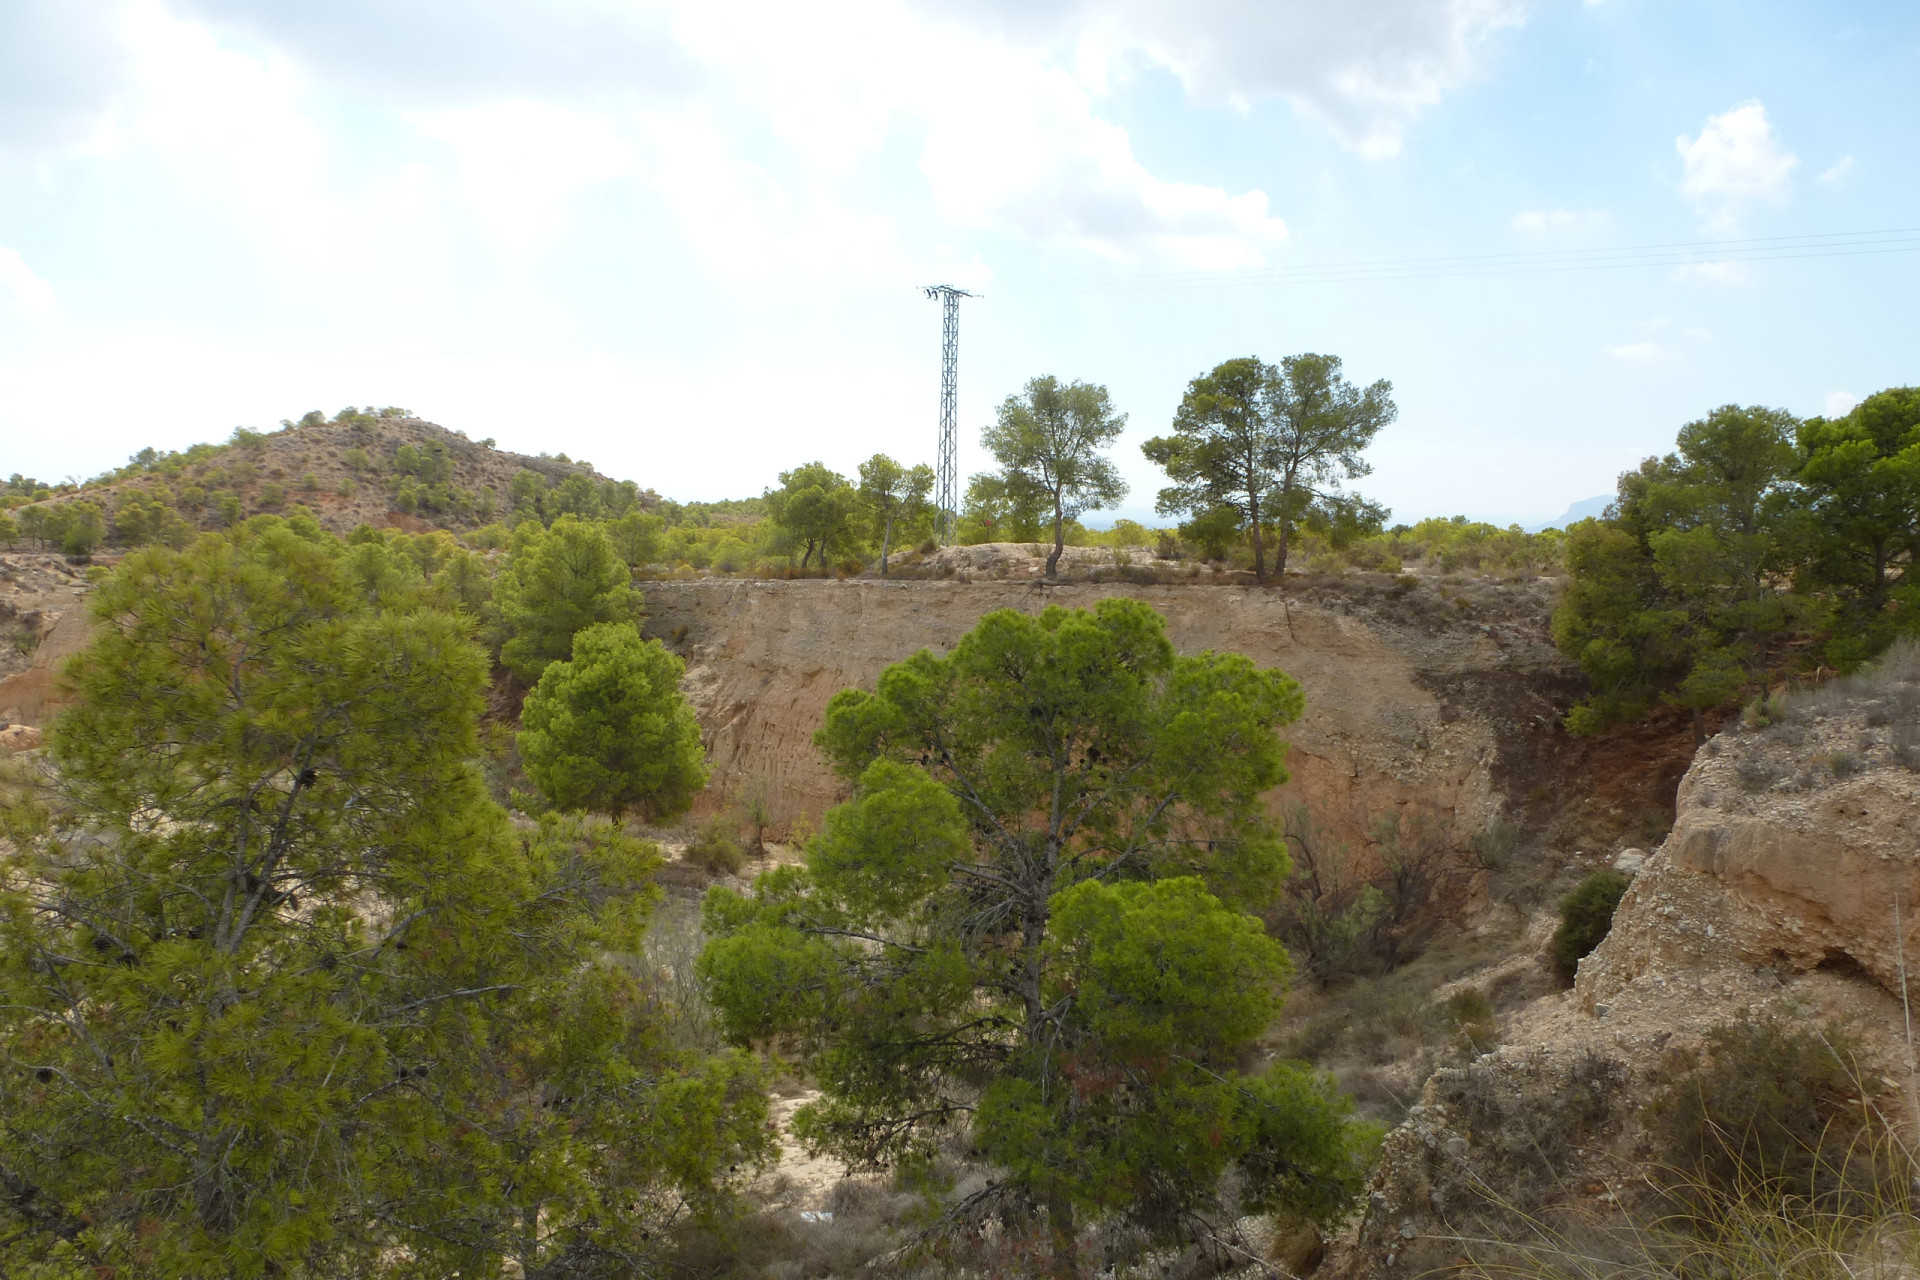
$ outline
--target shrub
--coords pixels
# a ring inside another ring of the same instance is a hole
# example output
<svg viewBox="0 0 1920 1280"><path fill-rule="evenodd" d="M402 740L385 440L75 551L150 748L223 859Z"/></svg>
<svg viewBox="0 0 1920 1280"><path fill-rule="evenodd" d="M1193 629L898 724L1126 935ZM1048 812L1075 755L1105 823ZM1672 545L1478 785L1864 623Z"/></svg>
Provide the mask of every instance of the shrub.
<svg viewBox="0 0 1920 1280"><path fill-rule="evenodd" d="M1598 871L1589 875L1559 902L1560 924L1553 938L1552 949L1554 967L1563 979L1572 981L1579 961L1597 947L1609 931L1615 910L1630 883L1626 876L1613 871Z"/></svg>
<svg viewBox="0 0 1920 1280"><path fill-rule="evenodd" d="M1484 1053L1498 1045L1499 1030L1494 1008L1488 996L1477 988L1468 988L1453 995L1446 1003L1447 1015L1453 1026L1457 1044L1473 1053Z"/></svg>
<svg viewBox="0 0 1920 1280"><path fill-rule="evenodd" d="M700 825L693 840L687 846L683 857L687 862L711 874L737 874L744 866L745 856L729 819L722 815L716 815Z"/></svg>
<svg viewBox="0 0 1920 1280"><path fill-rule="evenodd" d="M276 483L268 483L261 486L257 498L257 505L264 510L275 510L285 505L286 491L283 485Z"/></svg>
<svg viewBox="0 0 1920 1280"><path fill-rule="evenodd" d="M1647 1124L1663 1163L1680 1179L1711 1191L1736 1191L1774 1182L1798 1195L1833 1190L1844 1176L1868 1171L1854 1161L1856 1145L1866 1127L1868 1082L1858 1071L1856 1041L1837 1023L1818 1028L1794 1025L1777 1018L1746 1018L1708 1031L1704 1058L1676 1076L1647 1109Z"/></svg>
<svg viewBox="0 0 1920 1280"><path fill-rule="evenodd" d="M1757 696L1743 708L1741 718L1743 726L1750 730L1766 728L1783 720L1787 713L1786 701L1780 694Z"/></svg>

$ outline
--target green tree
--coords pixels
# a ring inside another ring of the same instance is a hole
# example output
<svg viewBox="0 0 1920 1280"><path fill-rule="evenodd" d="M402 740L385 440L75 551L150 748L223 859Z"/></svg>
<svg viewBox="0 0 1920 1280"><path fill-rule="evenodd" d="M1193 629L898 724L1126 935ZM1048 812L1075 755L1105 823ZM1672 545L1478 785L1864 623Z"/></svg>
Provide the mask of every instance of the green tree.
<svg viewBox="0 0 1920 1280"><path fill-rule="evenodd" d="M106 525L104 514L98 505L87 501L78 501L66 504L60 509L62 516L60 541L62 551L69 556L87 556L98 547L105 537Z"/></svg>
<svg viewBox="0 0 1920 1280"><path fill-rule="evenodd" d="M4 542L10 551L23 534L19 523L11 513L4 511L0 511L0 542Z"/></svg>
<svg viewBox="0 0 1920 1280"><path fill-rule="evenodd" d="M1704 740L1704 713L1726 704L1759 675L1809 614L1808 601L1785 590L1797 537L1792 524L1795 419L1782 411L1728 405L1680 429L1677 451L1620 476L1619 497L1605 521L1583 522L1569 529L1565 552L1570 581L1554 617L1556 640L1585 668L1596 689L1568 721L1575 730L1593 729L1642 712L1658 698L1692 711L1697 740Z"/></svg>
<svg viewBox="0 0 1920 1280"><path fill-rule="evenodd" d="M1362 455L1379 431L1398 417L1390 382L1381 378L1363 389L1346 382L1339 357L1311 353L1283 358L1266 378L1264 411L1273 425L1273 510L1277 532L1275 573L1285 575L1291 528L1315 502L1339 502L1343 497L1338 486L1345 480L1358 479L1372 472Z"/></svg>
<svg viewBox="0 0 1920 1280"><path fill-rule="evenodd" d="M1159 492L1155 509L1162 515L1187 514L1199 523L1224 511L1233 511L1238 527L1249 531L1257 580L1266 580L1263 509L1271 514L1271 495L1280 477L1280 425L1273 412L1277 407L1269 392L1279 371L1251 356L1223 362L1210 372L1192 380L1174 417L1174 435L1151 438L1143 447L1145 456L1166 471L1175 484Z"/></svg>
<svg viewBox="0 0 1920 1280"><path fill-rule="evenodd" d="M858 501L875 537L880 543L880 569L883 578L887 576L889 552L896 525L907 528L924 521L931 512L930 498L935 482L933 469L923 463L907 469L885 454L876 454L859 466Z"/></svg>
<svg viewBox="0 0 1920 1280"><path fill-rule="evenodd" d="M1063 385L1051 375L1030 379L1020 396L1009 396L1000 406L996 423L983 431L982 442L998 461L1011 488L1015 483L1044 494L1051 508L1054 547L1046 562L1046 576L1053 577L1064 549L1064 522L1087 511L1114 505L1124 497L1128 489L1109 459L1096 452L1117 437L1125 425L1127 415L1114 413L1105 387L1078 382Z"/></svg>
<svg viewBox="0 0 1920 1280"><path fill-rule="evenodd" d="M631 572L614 547L604 527L563 514L544 532L531 520L516 529L508 564L494 586L502 640L500 661L521 678L535 681L550 663L568 658L576 632L600 622L638 621L643 601L631 584Z"/></svg>
<svg viewBox="0 0 1920 1280"><path fill-rule="evenodd" d="M52 508L35 503L18 509L18 518L21 535L43 547L50 538L50 519Z"/></svg>
<svg viewBox="0 0 1920 1280"><path fill-rule="evenodd" d="M633 569L659 561L663 553L665 521L661 516L638 511L631 511L609 524L608 532L619 555Z"/></svg>
<svg viewBox="0 0 1920 1280"><path fill-rule="evenodd" d="M990 542L1031 542L1040 538L1048 517L1046 495L1018 477L992 473L980 473L971 477L962 504L959 541L969 545Z"/></svg>
<svg viewBox="0 0 1920 1280"><path fill-rule="evenodd" d="M741 1041L777 1038L804 1054L824 1092L795 1121L807 1142L859 1165L881 1165L927 1151L940 1134L963 1124L1003 1171L998 1187L1009 1212L1043 1211L1064 1247L1081 1215L1120 1213L1166 1234L1258 1205L1331 1219L1359 1188L1361 1135L1326 1082L1295 1064L1244 1077L1232 1065L1278 1011L1287 958L1240 906L1269 900L1288 873L1286 849L1258 797L1286 778L1278 730L1301 712L1299 686L1236 655L1175 656L1160 615L1136 601L1104 600L1091 611L991 612L943 659L925 651L881 674L876 693L841 691L815 740L855 794L829 813L802 870L787 867L760 877L753 897L711 890L702 970L729 1035ZM1240 1204L1226 1203L1221 1174L1238 1166Z"/></svg>
<svg viewBox="0 0 1920 1280"><path fill-rule="evenodd" d="M1920 586L1910 580L1910 570L1920 556L1920 388L1902 387L1878 392L1838 420L1814 418L1801 425L1797 441L1801 462L1798 474L1809 522L1806 573L1808 588L1829 594L1836 613L1837 629L1827 648L1834 664L1848 670L1878 652L1896 635L1920 633Z"/></svg>
<svg viewBox="0 0 1920 1280"><path fill-rule="evenodd" d="M586 628L574 635L571 660L551 663L525 700L518 743L527 774L552 804L614 815L636 805L655 822L685 811L708 779L699 725L678 686L685 665L656 640L644 640L631 623L605 623Z"/></svg>
<svg viewBox="0 0 1920 1280"><path fill-rule="evenodd" d="M815 461L780 474L781 488L765 493L768 515L790 546L805 545L800 568L806 568L817 552L821 567L827 566L832 547L852 542L858 495L846 478Z"/></svg>
<svg viewBox="0 0 1920 1280"><path fill-rule="evenodd" d="M0 1267L12 1274L184 1276L494 1274L639 1276L658 1264L650 1237L688 1207L719 1209L735 1165L749 1170L767 1153L757 1070L743 1057L696 1061L667 1050L631 974L604 957L639 948L656 851L607 825L556 818L523 833L487 797L473 763L488 666L464 619L429 608L390 608L368 601L337 542L292 520L261 519L178 552L156 547L133 553L95 595L96 640L68 669L80 699L51 726L52 792L5 813L9 857L0 902Z"/></svg>

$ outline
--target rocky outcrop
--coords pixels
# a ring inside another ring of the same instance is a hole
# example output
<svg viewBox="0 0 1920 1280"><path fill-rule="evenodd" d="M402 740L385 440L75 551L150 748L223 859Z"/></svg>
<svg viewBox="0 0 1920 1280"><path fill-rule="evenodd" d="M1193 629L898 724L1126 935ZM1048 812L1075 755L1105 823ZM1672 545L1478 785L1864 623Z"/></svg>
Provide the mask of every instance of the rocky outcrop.
<svg viewBox="0 0 1920 1280"><path fill-rule="evenodd" d="M1548 584L1491 589L1476 613L1440 597L1435 588L1381 575L1353 576L1320 583L1289 583L1289 590L1099 583L1044 586L1024 582L711 580L647 585L647 634L664 639L689 661L686 686L701 716L714 775L712 802L765 781L781 828L801 818L814 823L843 793L810 744L830 697L845 687L871 688L883 668L924 647L945 651L990 610L1087 606L1110 595L1138 598L1161 612L1180 651L1231 650L1287 672L1306 688L1305 718L1290 730L1292 782L1283 794L1307 800L1346 838L1363 842L1375 816L1416 811L1472 835L1505 804L1498 778L1558 732L1554 716L1572 676L1546 635Z"/></svg>
<svg viewBox="0 0 1920 1280"><path fill-rule="evenodd" d="M1820 968L1863 973L1894 994L1916 957L1912 940L1920 882L1920 776L1893 755L1893 725L1870 726L1865 708L1836 701L1815 701L1795 710L1794 720L1763 731L1723 735L1708 746L1681 785L1676 828L1635 879L1608 938L1580 967L1577 994L1583 1005L1607 1004L1638 983L1673 972L1736 967L1770 970L1783 977Z"/></svg>
<svg viewBox="0 0 1920 1280"><path fill-rule="evenodd" d="M1733 728L1706 743L1680 785L1674 830L1636 869L1605 940L1580 963L1574 989L1540 999L1511 1018L1500 1048L1464 1066L1435 1073L1406 1123L1388 1137L1365 1217L1343 1260L1342 1273L1359 1278L1399 1274L1459 1232L1463 1190L1493 1188L1516 1200L1538 1140L1513 1144L1513 1134L1580 1134L1560 1165L1530 1170L1533 1183L1606 1211L1624 1183L1637 1181L1633 1144L1638 1110L1661 1080L1666 1054L1697 1049L1710 1029L1743 1016L1777 1015L1805 1024L1841 1020L1858 1040L1863 1077L1885 1088L1911 1088L1901 991L1917 960L1915 905L1920 873L1920 657L1904 652L1863 676L1770 708L1765 725Z"/></svg>
<svg viewBox="0 0 1920 1280"><path fill-rule="evenodd" d="M90 636L86 600L90 587L82 572L56 556L14 552L0 558L0 630L5 649L0 651L0 725L43 726L60 705L59 672L64 660L85 646Z"/></svg>

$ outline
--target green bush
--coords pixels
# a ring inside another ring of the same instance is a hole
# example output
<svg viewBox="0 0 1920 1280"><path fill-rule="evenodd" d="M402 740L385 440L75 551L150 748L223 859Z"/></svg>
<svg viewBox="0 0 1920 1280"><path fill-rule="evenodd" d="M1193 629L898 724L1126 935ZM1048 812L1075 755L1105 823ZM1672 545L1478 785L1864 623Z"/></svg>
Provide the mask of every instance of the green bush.
<svg viewBox="0 0 1920 1280"><path fill-rule="evenodd" d="M1559 902L1560 924L1551 943L1555 971L1570 982L1575 975L1579 961L1597 947L1609 931L1615 910L1630 883L1626 876L1611 871L1598 871L1589 875Z"/></svg>
<svg viewBox="0 0 1920 1280"><path fill-rule="evenodd" d="M700 825L693 840L687 846L684 855L685 861L711 874L737 874L745 864L745 855L730 820L723 815L717 815Z"/></svg>
<svg viewBox="0 0 1920 1280"><path fill-rule="evenodd" d="M1647 1110L1647 1126L1663 1164L1682 1182L1707 1192L1741 1191L1772 1182L1799 1196L1833 1190L1844 1181L1858 1183L1876 1162L1861 1153L1872 1085L1857 1068L1857 1044L1844 1028L1830 1022L1823 1028L1794 1025L1778 1018L1744 1019L1709 1030L1703 1057L1673 1079Z"/></svg>

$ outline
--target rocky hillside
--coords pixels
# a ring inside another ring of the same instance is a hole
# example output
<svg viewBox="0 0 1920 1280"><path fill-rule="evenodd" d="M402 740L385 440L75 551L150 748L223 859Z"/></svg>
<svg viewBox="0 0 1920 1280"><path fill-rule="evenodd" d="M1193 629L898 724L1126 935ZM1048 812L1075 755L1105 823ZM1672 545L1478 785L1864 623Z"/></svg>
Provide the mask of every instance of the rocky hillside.
<svg viewBox="0 0 1920 1280"><path fill-rule="evenodd" d="M107 513L109 542L115 540L119 515L130 498L144 506L157 499L192 527L215 527L231 518L303 505L331 530L343 533L361 524L402 527L417 532L439 527L463 532L510 516L517 506L566 492L570 481L577 493L548 499L602 511L608 504L651 507L658 496L600 475L589 463L561 456L530 456L507 452L419 418L384 410L382 414L345 412L329 421L315 413L274 433L236 432L232 441L171 454L143 451L126 467L71 491L50 494L46 506L90 501ZM229 497L235 505L223 515L222 504Z"/></svg>
<svg viewBox="0 0 1920 1280"><path fill-rule="evenodd" d="M1861 1054L1852 1067L1867 1092L1885 1088L1897 1117L1914 1090L1901 993L1916 961L1916 899L1920 897L1920 653L1896 651L1878 670L1793 699L1776 699L1703 746L1680 786L1674 830L1650 856L1627 854L1617 865L1634 876L1604 941L1580 963L1573 989L1539 999L1506 1020L1499 1047L1466 1067L1437 1072L1407 1121L1390 1136L1348 1269L1353 1276L1404 1275L1458 1251L1450 1242L1467 1227L1483 1192L1532 1182L1547 1200L1569 1200L1604 1219L1641 1183L1644 1109L1672 1063L1699 1053L1709 1030L1741 1018L1776 1015L1792 1026L1818 1027L1836 1019L1856 1037ZM1553 1148L1554 1168L1535 1167L1529 1140ZM1543 968L1547 957L1536 952L1515 961ZM1488 972L1452 984L1455 989L1487 981ZM1535 929L1530 940L1541 952L1548 933Z"/></svg>

